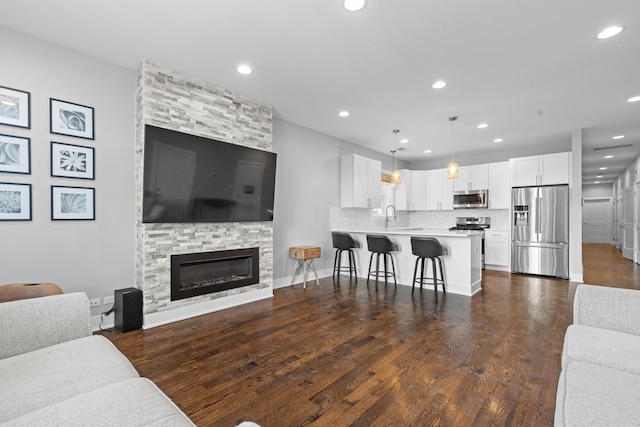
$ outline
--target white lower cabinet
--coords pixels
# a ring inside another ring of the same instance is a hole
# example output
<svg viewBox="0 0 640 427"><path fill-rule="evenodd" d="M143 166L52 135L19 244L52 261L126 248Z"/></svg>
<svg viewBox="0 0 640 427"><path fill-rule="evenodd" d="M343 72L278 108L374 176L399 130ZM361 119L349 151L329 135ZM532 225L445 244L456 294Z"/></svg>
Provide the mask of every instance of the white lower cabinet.
<svg viewBox="0 0 640 427"><path fill-rule="evenodd" d="M485 230L485 264L493 266L505 267L505 268L509 266L510 253L509 236L509 232L500 230Z"/></svg>

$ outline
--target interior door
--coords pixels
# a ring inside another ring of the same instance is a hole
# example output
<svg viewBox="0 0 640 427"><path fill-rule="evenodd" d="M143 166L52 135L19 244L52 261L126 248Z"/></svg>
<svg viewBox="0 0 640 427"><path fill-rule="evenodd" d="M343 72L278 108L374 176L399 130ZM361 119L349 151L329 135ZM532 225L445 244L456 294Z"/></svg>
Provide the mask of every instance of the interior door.
<svg viewBox="0 0 640 427"><path fill-rule="evenodd" d="M634 201L633 188L628 188L623 191L623 221L622 225L623 233L623 243L622 254L624 258L633 259L634 245L634 214L635 206Z"/></svg>
<svg viewBox="0 0 640 427"><path fill-rule="evenodd" d="M582 210L583 224L583 243L603 243L610 244L612 240L611 198L594 198L592 199L585 199Z"/></svg>

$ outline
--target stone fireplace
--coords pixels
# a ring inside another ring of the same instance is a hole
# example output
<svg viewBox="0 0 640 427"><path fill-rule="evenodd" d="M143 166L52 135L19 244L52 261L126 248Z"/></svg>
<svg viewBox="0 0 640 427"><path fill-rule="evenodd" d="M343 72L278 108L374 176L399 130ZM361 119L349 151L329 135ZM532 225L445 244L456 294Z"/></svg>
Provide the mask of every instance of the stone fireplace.
<svg viewBox="0 0 640 427"><path fill-rule="evenodd" d="M269 151L272 147L272 108L254 102L230 91L158 66L145 59L140 67L137 77L136 100L136 284L143 292L144 327L149 327L273 296L273 231L271 222L166 223L142 223L144 154L144 125L148 124L182 132ZM257 281L240 283L233 287L225 285L216 291L173 299L171 287L173 257L188 254L238 250L253 247L257 252Z"/></svg>
<svg viewBox="0 0 640 427"><path fill-rule="evenodd" d="M171 301L242 287L259 283L259 248L254 248L230 250L186 254L171 255Z"/></svg>

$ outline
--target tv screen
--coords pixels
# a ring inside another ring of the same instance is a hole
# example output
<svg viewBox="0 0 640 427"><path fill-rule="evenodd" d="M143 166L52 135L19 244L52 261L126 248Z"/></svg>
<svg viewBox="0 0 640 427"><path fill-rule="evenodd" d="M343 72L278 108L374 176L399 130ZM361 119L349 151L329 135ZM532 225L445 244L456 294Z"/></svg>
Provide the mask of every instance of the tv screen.
<svg viewBox="0 0 640 427"><path fill-rule="evenodd" d="M225 222L252 221L273 221L276 157L274 153L157 127L146 124L145 129L143 216L143 223Z"/></svg>

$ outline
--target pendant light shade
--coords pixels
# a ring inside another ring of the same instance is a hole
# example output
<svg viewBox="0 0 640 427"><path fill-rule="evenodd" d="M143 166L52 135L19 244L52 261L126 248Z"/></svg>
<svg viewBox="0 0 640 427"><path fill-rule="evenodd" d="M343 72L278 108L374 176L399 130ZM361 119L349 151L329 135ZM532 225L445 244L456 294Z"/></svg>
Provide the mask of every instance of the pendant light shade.
<svg viewBox="0 0 640 427"><path fill-rule="evenodd" d="M395 149L391 151L393 158L393 169L391 175L391 183L393 187L398 187L401 183L401 173L399 169L397 167L397 161L395 157L396 150ZM393 130L394 135L398 135L399 131L400 130L397 129Z"/></svg>
<svg viewBox="0 0 640 427"><path fill-rule="evenodd" d="M392 150L391 152L393 157L394 163L394 167L391 174L391 182L392 186L396 187L400 185L401 183L401 173L399 169L397 167L397 162L395 158L395 154L396 150Z"/></svg>
<svg viewBox="0 0 640 427"><path fill-rule="evenodd" d="M451 181L454 180L458 179L458 163L453 161L452 161L448 164L447 169L447 179Z"/></svg>
<svg viewBox="0 0 640 427"><path fill-rule="evenodd" d="M458 117L457 116L453 116L448 119L451 123L451 132L452 148L451 146L452 152L452 158L450 162L447 167L447 180L452 181L458 179L458 163L454 161L453 153L454 149L454 121L456 121Z"/></svg>

